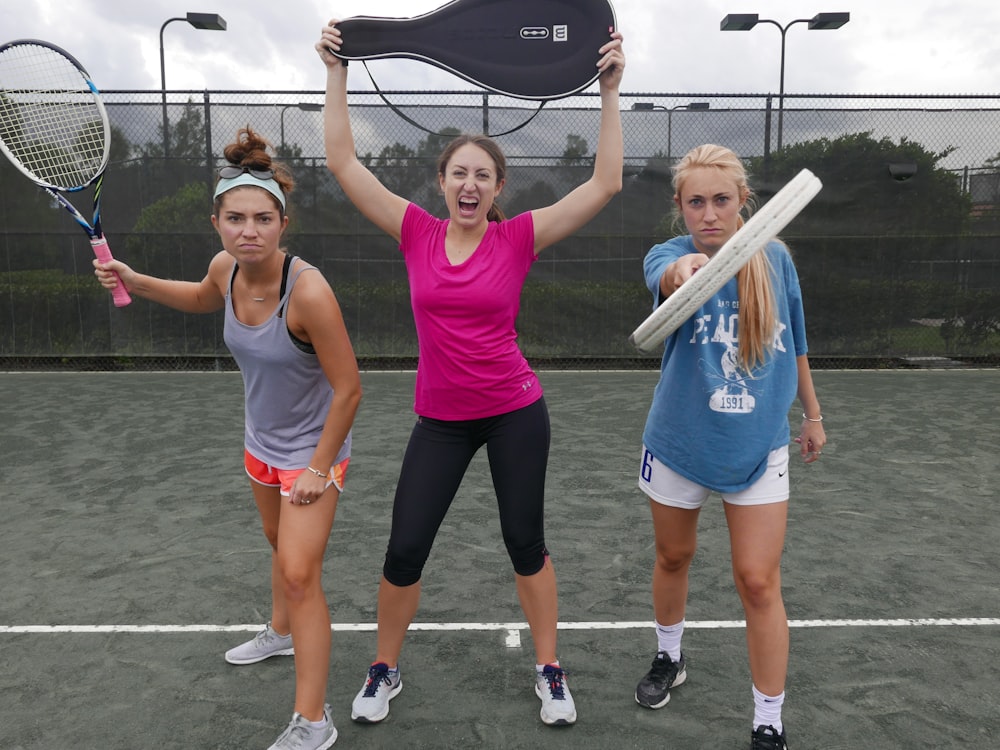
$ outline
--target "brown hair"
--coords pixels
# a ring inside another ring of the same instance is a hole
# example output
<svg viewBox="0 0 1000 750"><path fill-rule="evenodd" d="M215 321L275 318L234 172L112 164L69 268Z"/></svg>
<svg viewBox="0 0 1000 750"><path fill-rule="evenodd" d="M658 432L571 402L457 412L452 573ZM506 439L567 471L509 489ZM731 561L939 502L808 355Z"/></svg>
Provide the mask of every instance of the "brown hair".
<svg viewBox="0 0 1000 750"><path fill-rule="evenodd" d="M255 170L271 170L274 174L274 179L286 197L292 192L295 183L290 170L282 163L273 159L267 149L272 145L248 125L237 132L236 140L224 148L223 155L229 164ZM223 194L215 199L213 209L217 216L220 209ZM272 196L281 216L285 216L285 211L278 200Z"/></svg>
<svg viewBox="0 0 1000 750"><path fill-rule="evenodd" d="M444 176L448 164L455 152L464 145L471 144L483 149L494 163L496 170L496 180L499 185L506 177L506 159L500 147L490 137L483 135L471 135L467 134L458 136L448 143L439 156L437 168L439 176ZM507 217L494 200L487 216L487 221L502 222Z"/></svg>
<svg viewBox="0 0 1000 750"><path fill-rule="evenodd" d="M737 273L738 295L740 303L738 323L738 358L741 366L747 371L764 362L767 355L773 350L774 332L777 321L776 305L771 277L772 267L765 252L761 250L753 255L750 261ZM736 184L740 200L748 218L752 210L754 197L748 183L744 164L734 152L727 148L712 144L697 146L686 154L674 168L673 186L676 200L680 198L686 177L693 168L716 168L723 176ZM744 219L741 213L736 226L743 227Z"/></svg>

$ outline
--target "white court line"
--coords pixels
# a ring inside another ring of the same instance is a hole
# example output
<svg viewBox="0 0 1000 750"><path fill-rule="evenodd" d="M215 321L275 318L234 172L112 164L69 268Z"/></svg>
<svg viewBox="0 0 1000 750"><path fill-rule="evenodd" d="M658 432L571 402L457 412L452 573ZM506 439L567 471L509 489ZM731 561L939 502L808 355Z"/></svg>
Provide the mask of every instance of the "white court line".
<svg viewBox="0 0 1000 750"><path fill-rule="evenodd" d="M256 632L262 628L259 624L218 625L183 625L14 625L0 626L0 634L64 634L123 633L144 634ZM882 619L789 620L790 628L978 626L1000 626L1000 618L896 618ZM447 632L464 631L506 631L508 643L519 645L521 639L513 637L518 631L528 629L527 622L509 622L423 623L419 622L410 624L409 631ZM649 629L653 627L652 621L632 621L559 622L559 630L612 630ZM745 627L745 620L715 621L687 621L685 629L736 629ZM377 627L376 623L355 623L351 624L331 624L333 632L375 632Z"/></svg>

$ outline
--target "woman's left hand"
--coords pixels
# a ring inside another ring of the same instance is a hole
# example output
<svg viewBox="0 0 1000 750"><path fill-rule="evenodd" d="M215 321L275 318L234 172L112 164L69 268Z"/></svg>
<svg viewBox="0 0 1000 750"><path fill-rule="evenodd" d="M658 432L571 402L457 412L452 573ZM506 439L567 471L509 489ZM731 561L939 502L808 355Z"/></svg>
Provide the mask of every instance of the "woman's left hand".
<svg viewBox="0 0 1000 750"><path fill-rule="evenodd" d="M600 72L600 86L607 88L614 89L619 86L625 66L625 57L622 45L623 35L618 31L613 31L611 35L611 41L601 47L599 52L602 56L597 65Z"/></svg>
<svg viewBox="0 0 1000 750"><path fill-rule="evenodd" d="M801 448L801 455L805 463L812 463L819 459L822 454L822 450L827 441L824 429L821 422L803 420L799 437L795 438L795 442L799 444Z"/></svg>
<svg viewBox="0 0 1000 750"><path fill-rule="evenodd" d="M327 488L327 479L306 470L297 477L291 488L289 502L294 505L308 505L318 501Z"/></svg>

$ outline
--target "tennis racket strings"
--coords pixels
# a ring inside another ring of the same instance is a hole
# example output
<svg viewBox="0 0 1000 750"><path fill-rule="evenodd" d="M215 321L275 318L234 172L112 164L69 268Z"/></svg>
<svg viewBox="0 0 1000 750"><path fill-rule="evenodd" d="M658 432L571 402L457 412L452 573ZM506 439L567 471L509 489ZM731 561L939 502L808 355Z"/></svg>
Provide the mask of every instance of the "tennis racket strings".
<svg viewBox="0 0 1000 750"><path fill-rule="evenodd" d="M19 44L0 51L0 82L4 91L0 96L0 136L10 153L35 180L63 190L79 189L91 183L103 170L107 162L110 139L96 89L79 67L50 48L41 45Z"/></svg>

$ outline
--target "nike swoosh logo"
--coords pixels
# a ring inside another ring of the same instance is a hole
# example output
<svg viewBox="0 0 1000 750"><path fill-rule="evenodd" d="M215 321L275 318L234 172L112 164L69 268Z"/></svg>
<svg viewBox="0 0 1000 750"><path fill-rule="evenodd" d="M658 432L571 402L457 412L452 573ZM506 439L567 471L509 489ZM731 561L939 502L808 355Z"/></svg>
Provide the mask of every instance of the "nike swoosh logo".
<svg viewBox="0 0 1000 750"><path fill-rule="evenodd" d="M779 472L778 477L780 478L784 477L787 472L787 470L784 472Z"/></svg>

